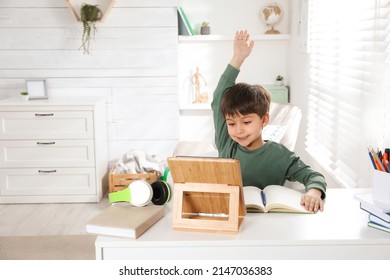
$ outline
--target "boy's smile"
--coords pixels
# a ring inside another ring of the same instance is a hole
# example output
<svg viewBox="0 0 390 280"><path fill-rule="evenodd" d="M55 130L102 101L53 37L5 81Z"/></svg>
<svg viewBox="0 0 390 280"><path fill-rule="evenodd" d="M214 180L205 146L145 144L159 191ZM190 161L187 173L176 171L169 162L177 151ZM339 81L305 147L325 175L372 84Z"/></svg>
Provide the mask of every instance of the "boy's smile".
<svg viewBox="0 0 390 280"><path fill-rule="evenodd" d="M269 114L267 114L261 118L258 114L253 113L246 115L239 114L232 116L226 116L226 120L229 136L236 142L242 146L246 147L249 151L260 147L264 144L262 137L262 129L268 122L269 118Z"/></svg>

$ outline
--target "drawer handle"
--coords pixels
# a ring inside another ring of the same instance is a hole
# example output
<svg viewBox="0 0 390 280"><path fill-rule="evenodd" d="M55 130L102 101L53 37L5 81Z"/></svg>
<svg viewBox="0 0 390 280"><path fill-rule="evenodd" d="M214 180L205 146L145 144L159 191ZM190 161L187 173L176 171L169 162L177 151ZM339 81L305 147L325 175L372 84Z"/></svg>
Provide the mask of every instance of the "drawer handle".
<svg viewBox="0 0 390 280"><path fill-rule="evenodd" d="M34 115L38 117L43 116L54 116L54 113L48 113L44 114L40 113L37 113Z"/></svg>
<svg viewBox="0 0 390 280"><path fill-rule="evenodd" d="M37 145L53 145L56 143L54 142L37 142Z"/></svg>
<svg viewBox="0 0 390 280"><path fill-rule="evenodd" d="M56 170L38 170L39 173L55 173L58 171Z"/></svg>

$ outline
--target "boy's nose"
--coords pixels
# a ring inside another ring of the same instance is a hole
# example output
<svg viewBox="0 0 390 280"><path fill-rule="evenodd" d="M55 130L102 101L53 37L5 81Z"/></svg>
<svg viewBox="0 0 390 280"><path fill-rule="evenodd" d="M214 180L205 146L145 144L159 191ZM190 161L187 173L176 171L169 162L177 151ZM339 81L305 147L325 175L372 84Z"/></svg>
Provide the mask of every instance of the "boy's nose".
<svg viewBox="0 0 390 280"><path fill-rule="evenodd" d="M243 133L244 130L242 125L241 124L237 124L236 127L236 133L239 133L237 134L242 133Z"/></svg>

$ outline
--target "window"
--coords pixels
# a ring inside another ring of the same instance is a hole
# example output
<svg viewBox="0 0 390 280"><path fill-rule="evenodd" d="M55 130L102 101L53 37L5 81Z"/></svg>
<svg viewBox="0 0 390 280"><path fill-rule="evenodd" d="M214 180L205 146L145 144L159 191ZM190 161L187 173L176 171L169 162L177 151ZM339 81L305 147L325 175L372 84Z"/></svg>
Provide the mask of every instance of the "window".
<svg viewBox="0 0 390 280"><path fill-rule="evenodd" d="M390 146L390 0L373 0L363 1L341 0L311 0L309 8L309 91L308 120L306 138L306 146L307 150L329 174L344 187L361 187L368 186L371 166L367 151L369 145L383 149Z"/></svg>

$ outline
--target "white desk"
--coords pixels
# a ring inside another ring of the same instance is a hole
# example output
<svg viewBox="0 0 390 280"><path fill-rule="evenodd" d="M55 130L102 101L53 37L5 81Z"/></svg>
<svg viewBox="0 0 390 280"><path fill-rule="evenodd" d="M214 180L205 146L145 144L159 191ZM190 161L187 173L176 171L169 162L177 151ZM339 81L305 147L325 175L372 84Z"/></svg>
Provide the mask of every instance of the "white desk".
<svg viewBox="0 0 390 280"><path fill-rule="evenodd" d="M359 208L359 202L353 198L354 191L346 189L328 189L325 211L317 214L248 213L242 225L239 233L234 235L175 231L172 228L172 217L169 206L167 207L166 216L145 233L138 239L115 238L103 236L99 236L96 241L96 259L135 259L139 260L178 259L219 259L317 259L390 259L390 234L367 226L368 215Z"/></svg>

